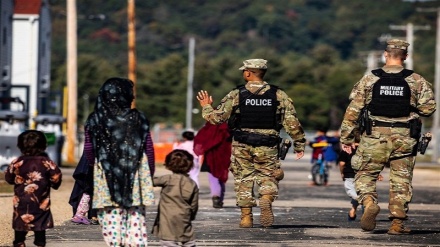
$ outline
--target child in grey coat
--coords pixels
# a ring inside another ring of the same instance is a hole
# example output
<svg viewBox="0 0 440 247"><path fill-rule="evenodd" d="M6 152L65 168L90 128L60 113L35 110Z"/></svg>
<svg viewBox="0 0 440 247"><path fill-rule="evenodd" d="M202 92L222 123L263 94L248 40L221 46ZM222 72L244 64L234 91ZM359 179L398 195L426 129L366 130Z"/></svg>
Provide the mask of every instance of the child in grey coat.
<svg viewBox="0 0 440 247"><path fill-rule="evenodd" d="M198 208L198 202L199 190L197 184L187 175L193 166L193 156L185 150L175 149L166 156L165 163L165 167L174 173L154 178L154 187L162 187L156 220L155 221L152 233L159 238L162 246L180 246L191 247L196 246L194 232L191 222L195 219Z"/></svg>

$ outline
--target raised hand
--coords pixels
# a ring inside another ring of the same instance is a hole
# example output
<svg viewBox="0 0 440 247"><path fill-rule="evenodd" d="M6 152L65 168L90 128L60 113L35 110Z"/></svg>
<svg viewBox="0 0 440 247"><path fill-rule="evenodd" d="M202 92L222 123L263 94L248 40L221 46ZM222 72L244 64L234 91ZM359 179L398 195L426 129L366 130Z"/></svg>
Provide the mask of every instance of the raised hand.
<svg viewBox="0 0 440 247"><path fill-rule="evenodd" d="M197 96L196 97L202 107L206 106L204 105L208 105L212 104L213 101L212 96L209 95L207 91L202 90L200 91L199 91Z"/></svg>

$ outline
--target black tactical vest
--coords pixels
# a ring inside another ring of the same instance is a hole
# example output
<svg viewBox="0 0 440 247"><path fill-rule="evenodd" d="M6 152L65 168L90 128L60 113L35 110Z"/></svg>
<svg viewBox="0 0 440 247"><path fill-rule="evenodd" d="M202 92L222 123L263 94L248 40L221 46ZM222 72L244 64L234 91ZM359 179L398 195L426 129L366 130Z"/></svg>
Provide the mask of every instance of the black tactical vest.
<svg viewBox="0 0 440 247"><path fill-rule="evenodd" d="M411 109L410 101L411 91L409 85L404 79L413 73L413 71L405 69L400 72L395 74L387 73L381 69L372 70L372 73L380 78L373 86L372 95L372 99L368 107L371 115L388 117L392 118L397 117L404 117L409 116Z"/></svg>
<svg viewBox="0 0 440 247"><path fill-rule="evenodd" d="M277 118L277 107L280 103L277 101L276 92L278 87L271 85L269 90L267 90L263 95L257 95L253 94L244 87L241 87L239 91L239 102L241 103L239 106L240 112L239 117L240 119L238 128L265 129L279 129Z"/></svg>

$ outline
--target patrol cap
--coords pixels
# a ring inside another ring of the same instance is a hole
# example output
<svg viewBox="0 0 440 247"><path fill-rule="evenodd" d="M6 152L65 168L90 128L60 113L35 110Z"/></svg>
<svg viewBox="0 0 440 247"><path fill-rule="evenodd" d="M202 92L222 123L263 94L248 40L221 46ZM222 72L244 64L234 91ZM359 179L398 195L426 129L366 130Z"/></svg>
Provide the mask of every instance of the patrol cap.
<svg viewBox="0 0 440 247"><path fill-rule="evenodd" d="M387 41L387 48L396 49L407 50L409 45L410 45L409 43L403 40L395 39L391 39Z"/></svg>
<svg viewBox="0 0 440 247"><path fill-rule="evenodd" d="M239 70L252 69L267 69L267 60L261 59L249 59L244 61L243 62L243 66L239 68Z"/></svg>

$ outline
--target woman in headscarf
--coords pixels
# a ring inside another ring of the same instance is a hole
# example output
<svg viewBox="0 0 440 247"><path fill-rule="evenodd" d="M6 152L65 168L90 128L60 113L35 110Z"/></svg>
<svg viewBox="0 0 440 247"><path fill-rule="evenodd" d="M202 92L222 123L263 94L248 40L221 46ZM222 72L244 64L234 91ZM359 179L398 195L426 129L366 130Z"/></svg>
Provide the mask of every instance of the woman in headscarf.
<svg viewBox="0 0 440 247"><path fill-rule="evenodd" d="M154 150L150 132L149 122L143 114L135 109L131 109L131 104L134 99L133 90L133 82L127 79L119 78L110 78L101 86L94 110L89 116L85 126L85 146L84 151L89 163L94 165L94 175L93 208L98 209L98 218L101 226L104 239L108 246L147 246L147 232L145 207L154 204L154 195L152 181L152 177L154 173Z"/></svg>

